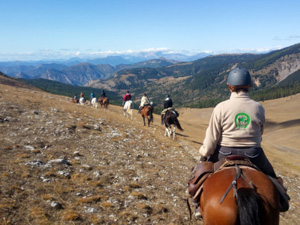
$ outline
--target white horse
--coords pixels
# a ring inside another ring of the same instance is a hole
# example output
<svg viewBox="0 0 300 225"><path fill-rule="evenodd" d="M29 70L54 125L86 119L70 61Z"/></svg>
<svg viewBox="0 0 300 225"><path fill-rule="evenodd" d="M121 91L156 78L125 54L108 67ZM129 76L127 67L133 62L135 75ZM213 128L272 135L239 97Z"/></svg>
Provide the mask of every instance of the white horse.
<svg viewBox="0 0 300 225"><path fill-rule="evenodd" d="M98 104L97 99L95 96L94 98L92 98L91 102L91 106L94 108L98 108Z"/></svg>
<svg viewBox="0 0 300 225"><path fill-rule="evenodd" d="M85 99L82 97L80 97L79 101L80 105L84 105L85 103Z"/></svg>
<svg viewBox="0 0 300 225"><path fill-rule="evenodd" d="M133 109L134 107L133 102L132 100L128 100L124 105L123 112L124 116L127 117L130 115L131 117L131 121L133 118Z"/></svg>

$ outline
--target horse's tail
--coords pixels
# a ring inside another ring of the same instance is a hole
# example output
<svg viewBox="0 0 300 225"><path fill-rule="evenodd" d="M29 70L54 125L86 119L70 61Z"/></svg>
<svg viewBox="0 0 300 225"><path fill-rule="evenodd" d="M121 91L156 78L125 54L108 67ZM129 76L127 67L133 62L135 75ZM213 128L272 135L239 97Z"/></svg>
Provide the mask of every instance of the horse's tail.
<svg viewBox="0 0 300 225"><path fill-rule="evenodd" d="M174 123L176 126L176 128L177 126L179 130L183 131L183 129L180 124L178 119L177 118L176 116L174 119Z"/></svg>
<svg viewBox="0 0 300 225"><path fill-rule="evenodd" d="M149 109L150 117L150 121L154 122L153 121L153 107L150 107Z"/></svg>
<svg viewBox="0 0 300 225"><path fill-rule="evenodd" d="M260 211L261 203L261 199L255 189L251 188L241 188L237 190L237 201L239 213L240 224L247 225L261 225Z"/></svg>

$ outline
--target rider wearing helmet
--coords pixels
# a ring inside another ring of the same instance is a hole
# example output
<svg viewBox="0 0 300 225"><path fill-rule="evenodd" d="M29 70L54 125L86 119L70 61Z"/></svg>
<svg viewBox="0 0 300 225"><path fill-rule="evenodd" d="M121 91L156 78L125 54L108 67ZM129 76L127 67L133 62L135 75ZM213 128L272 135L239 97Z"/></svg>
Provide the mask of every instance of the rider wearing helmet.
<svg viewBox="0 0 300 225"><path fill-rule="evenodd" d="M95 99L95 95L93 90L92 93L91 92L90 96L91 101L94 97Z"/></svg>
<svg viewBox="0 0 300 225"><path fill-rule="evenodd" d="M170 108L174 105L173 104L172 100L169 95L166 95L166 97L164 101L164 106L163 104L164 108L165 109Z"/></svg>
<svg viewBox="0 0 300 225"><path fill-rule="evenodd" d="M166 98L164 99L163 108L164 108L161 114L161 122L162 126L164 124L163 119L166 112L166 111L171 110L173 110L173 104L172 100L169 95L166 95Z"/></svg>
<svg viewBox="0 0 300 225"><path fill-rule="evenodd" d="M127 102L125 101L131 100L131 95L129 91L128 90L124 96L122 106L125 106L123 105Z"/></svg>
<svg viewBox="0 0 300 225"><path fill-rule="evenodd" d="M104 90L102 90L101 93L101 97L106 97L106 94Z"/></svg>
<svg viewBox="0 0 300 225"><path fill-rule="evenodd" d="M139 108L139 113L141 113L141 111L144 107L145 106L150 104L150 102L148 98L146 93L144 93L141 99L141 102Z"/></svg>
<svg viewBox="0 0 300 225"><path fill-rule="evenodd" d="M274 182L273 178L272 180L276 186L277 177L272 166L266 156L261 146L262 136L264 130L265 120L265 111L263 107L260 103L253 100L249 97L248 92L252 84L250 74L245 68L236 68L229 72L227 80L227 85L231 93L230 99L229 99L218 104L213 110L203 143L199 150L201 156L200 161L205 161L208 156L208 161L215 162L229 155L240 155L248 157L251 162L260 168L262 172L271 177L276 178ZM284 206L281 206L281 211L287 211L289 207L289 196L285 193L280 197L284 199ZM200 214L196 211L196 216Z"/></svg>

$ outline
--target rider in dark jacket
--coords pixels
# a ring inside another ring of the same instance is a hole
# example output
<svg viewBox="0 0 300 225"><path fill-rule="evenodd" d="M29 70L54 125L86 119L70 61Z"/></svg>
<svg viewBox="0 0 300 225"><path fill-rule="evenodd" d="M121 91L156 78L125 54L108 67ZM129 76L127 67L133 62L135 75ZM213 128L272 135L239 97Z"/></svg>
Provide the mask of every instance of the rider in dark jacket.
<svg viewBox="0 0 300 225"><path fill-rule="evenodd" d="M169 95L166 95L166 97L164 101L163 107L164 109L161 114L161 122L162 126L164 124L163 120L165 113L166 112L168 108L172 108L173 107L173 103L172 100Z"/></svg>
<svg viewBox="0 0 300 225"><path fill-rule="evenodd" d="M106 94L104 90L102 90L101 95L101 97L106 97Z"/></svg>
<svg viewBox="0 0 300 225"><path fill-rule="evenodd" d="M170 108L174 105L173 104L172 100L169 95L166 95L166 99L164 101L164 106L163 104L164 109Z"/></svg>

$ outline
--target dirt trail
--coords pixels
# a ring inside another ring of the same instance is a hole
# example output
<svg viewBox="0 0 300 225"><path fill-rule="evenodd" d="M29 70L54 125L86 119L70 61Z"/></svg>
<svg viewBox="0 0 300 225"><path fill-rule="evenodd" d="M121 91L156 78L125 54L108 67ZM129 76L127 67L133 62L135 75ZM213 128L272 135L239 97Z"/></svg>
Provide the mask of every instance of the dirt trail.
<svg viewBox="0 0 300 225"><path fill-rule="evenodd" d="M184 131L178 131L177 140L174 141L164 136L164 129L160 122L160 117L156 114L150 128L143 126L141 115L135 111L133 121L123 118L121 106L110 106L109 110L95 109L87 105L82 106L71 103L69 98L24 88L17 88L0 84L0 138L1 142L0 151L1 158L0 165L0 224L202 224L195 220L189 221L185 198L185 190L191 167L195 165L199 156L197 152L203 140L210 115L211 109L196 110L184 109L180 110L180 121ZM281 224L298 224L300 213L298 209L300 196L299 176L290 175L281 169L282 161L275 161L275 168L284 178L292 198L290 211L281 215Z"/></svg>

